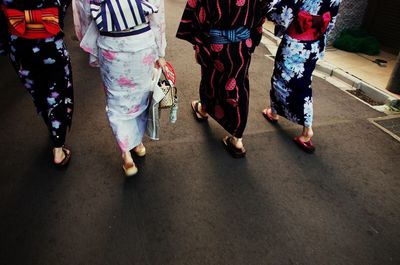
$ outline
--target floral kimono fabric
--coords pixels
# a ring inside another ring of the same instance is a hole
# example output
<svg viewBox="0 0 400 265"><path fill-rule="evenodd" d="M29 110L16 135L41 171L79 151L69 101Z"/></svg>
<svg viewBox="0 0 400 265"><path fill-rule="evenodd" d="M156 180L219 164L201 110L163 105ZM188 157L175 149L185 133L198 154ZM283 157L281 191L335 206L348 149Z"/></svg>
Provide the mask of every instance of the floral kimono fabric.
<svg viewBox="0 0 400 265"><path fill-rule="evenodd" d="M152 79L154 64L156 56L156 45L136 52L116 52L100 49L99 59L101 75L103 81L107 99L107 106L106 111L109 122L113 132L121 151L129 151L140 144L144 135L146 129L148 117L148 110L152 88Z"/></svg>
<svg viewBox="0 0 400 265"><path fill-rule="evenodd" d="M72 73L70 59L62 38L55 40L53 38L37 41L28 41L24 40L16 41L11 41L10 57L16 71L25 87L32 97L38 113L42 116L50 132L50 136L55 147L60 147L64 145L67 129L71 125L73 110L73 96Z"/></svg>
<svg viewBox="0 0 400 265"><path fill-rule="evenodd" d="M0 17L0 54L8 54L16 72L20 78L23 84L32 97L38 113L42 116L48 128L54 147L60 147L64 145L67 130L71 125L73 110L73 94L72 75L70 58L63 39L63 33L56 30L51 32L56 35L52 37L35 36L32 32L31 39L10 34L7 30L8 26L2 9ZM8 0L3 2L6 8L14 9L21 13L25 10L58 10L58 22L57 26L53 25L53 28L63 28L63 19L70 0L57 0L41 1L37 0L23 1ZM36 18L39 22L42 18Z"/></svg>
<svg viewBox="0 0 400 265"><path fill-rule="evenodd" d="M272 112L282 116L293 122L297 123L306 127L311 127L313 119L313 104L311 82L312 84L312 74L315 68L319 53L319 41L302 42L285 35L276 54L274 71L271 81L271 88L270 95Z"/></svg>

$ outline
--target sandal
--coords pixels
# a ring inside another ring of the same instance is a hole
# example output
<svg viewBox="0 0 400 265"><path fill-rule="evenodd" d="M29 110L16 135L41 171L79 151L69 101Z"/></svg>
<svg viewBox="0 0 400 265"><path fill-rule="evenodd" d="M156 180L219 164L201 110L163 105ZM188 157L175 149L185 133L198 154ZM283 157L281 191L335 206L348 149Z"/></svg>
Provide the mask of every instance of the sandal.
<svg viewBox="0 0 400 265"><path fill-rule="evenodd" d="M233 137L231 136L227 136L223 138L222 141L227 151L235 158L241 158L245 157L246 153L246 151L244 147L240 148L238 148L232 143Z"/></svg>
<svg viewBox="0 0 400 265"><path fill-rule="evenodd" d="M269 110L271 109L266 109L266 111L264 110L263 109L262 113L265 119L274 124L278 122L278 119L274 118Z"/></svg>
<svg viewBox="0 0 400 265"><path fill-rule="evenodd" d="M56 166L61 168L67 166L70 160L71 156L71 151L68 149L64 147L62 147L62 151L63 151L65 157L64 158L61 162L57 163L54 162L54 159L53 162L55 166L56 164ZM54 155L54 150L53 153Z"/></svg>
<svg viewBox="0 0 400 265"><path fill-rule="evenodd" d="M202 115L199 110L199 104L201 104L202 103L198 100L196 100L191 102L191 107L193 111L193 113L197 121L206 121L208 119L208 115Z"/></svg>
<svg viewBox="0 0 400 265"><path fill-rule="evenodd" d="M133 152L139 157L144 157L146 154L146 149L144 145L142 144L144 143L141 143L133 149Z"/></svg>
<svg viewBox="0 0 400 265"><path fill-rule="evenodd" d="M305 142L306 141L301 140L299 136L298 136L294 138L295 143L304 151L308 153L314 153L316 148L315 147L312 142L311 139L309 141Z"/></svg>
<svg viewBox="0 0 400 265"><path fill-rule="evenodd" d="M132 163L129 167L125 167L125 165L122 166L123 169L126 176L126 177L130 177L136 175L138 173L138 169L134 163Z"/></svg>

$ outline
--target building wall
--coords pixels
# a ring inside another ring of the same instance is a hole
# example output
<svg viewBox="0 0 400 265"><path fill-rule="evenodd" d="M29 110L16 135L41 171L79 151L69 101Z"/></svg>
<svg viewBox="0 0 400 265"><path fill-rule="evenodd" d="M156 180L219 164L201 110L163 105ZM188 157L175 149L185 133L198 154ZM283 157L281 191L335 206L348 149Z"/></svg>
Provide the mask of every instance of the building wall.
<svg viewBox="0 0 400 265"><path fill-rule="evenodd" d="M333 40L338 36L343 29L350 28L354 28L361 27L367 8L368 0L342 0L341 5L339 9L339 14L337 18L336 25L331 34L328 41L328 44L332 44Z"/></svg>

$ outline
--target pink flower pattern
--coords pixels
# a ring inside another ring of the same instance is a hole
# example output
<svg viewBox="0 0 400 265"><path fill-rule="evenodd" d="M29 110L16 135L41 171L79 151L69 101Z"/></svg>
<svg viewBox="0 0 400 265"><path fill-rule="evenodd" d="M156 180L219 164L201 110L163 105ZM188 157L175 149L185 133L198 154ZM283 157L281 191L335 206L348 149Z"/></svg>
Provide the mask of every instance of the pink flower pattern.
<svg viewBox="0 0 400 265"><path fill-rule="evenodd" d="M232 79L229 79L225 87L225 88L227 91L231 91L235 89L236 85L236 80L234 78L230 78Z"/></svg>
<svg viewBox="0 0 400 265"><path fill-rule="evenodd" d="M114 60L116 56L115 52L104 50L102 52L103 57L108 60L110 61Z"/></svg>
<svg viewBox="0 0 400 265"><path fill-rule="evenodd" d="M238 105L238 101L235 99L227 99L227 103L231 105L233 107L237 107Z"/></svg>
<svg viewBox="0 0 400 265"><path fill-rule="evenodd" d="M223 44L211 44L211 50L215 52L220 52L223 48Z"/></svg>
<svg viewBox="0 0 400 265"><path fill-rule="evenodd" d="M197 4L197 0L188 0L188 4L191 8L195 8Z"/></svg>
<svg viewBox="0 0 400 265"><path fill-rule="evenodd" d="M206 13L204 8L202 7L201 6L199 13L199 22L203 24L206 20Z"/></svg>
<svg viewBox="0 0 400 265"><path fill-rule="evenodd" d="M145 56L144 55L143 62L142 60L143 64L147 65L151 65L154 64L155 60L155 58L153 54L149 54Z"/></svg>
<svg viewBox="0 0 400 265"><path fill-rule="evenodd" d="M253 47L252 46L252 40L253 39L249 38L245 41L246 46L249 48Z"/></svg>
<svg viewBox="0 0 400 265"><path fill-rule="evenodd" d="M134 105L128 112L128 114L133 114L139 111L140 109L140 105Z"/></svg>
<svg viewBox="0 0 400 265"><path fill-rule="evenodd" d="M223 72L225 68L223 64L220 60L215 60L214 63L214 67L218 70L216 71Z"/></svg>
<svg viewBox="0 0 400 265"><path fill-rule="evenodd" d="M237 6L241 7L245 5L246 0L237 0L236 2L236 6Z"/></svg>
<svg viewBox="0 0 400 265"><path fill-rule="evenodd" d="M117 80L119 81L117 81L120 86L127 86L131 88L133 91L136 87L136 86L131 80L124 76L123 77L119 77L121 78Z"/></svg>
<svg viewBox="0 0 400 265"><path fill-rule="evenodd" d="M119 140L117 141L119 146L121 150L126 151L127 151L129 143L128 136L126 136L123 140Z"/></svg>

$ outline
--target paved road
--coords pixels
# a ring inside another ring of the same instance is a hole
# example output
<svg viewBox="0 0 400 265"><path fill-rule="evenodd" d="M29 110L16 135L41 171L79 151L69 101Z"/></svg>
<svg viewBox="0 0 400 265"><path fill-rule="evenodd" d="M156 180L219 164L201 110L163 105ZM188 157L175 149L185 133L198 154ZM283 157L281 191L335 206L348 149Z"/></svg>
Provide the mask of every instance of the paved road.
<svg viewBox="0 0 400 265"><path fill-rule="evenodd" d="M73 148L73 159L67 171L56 171L50 164L49 142L44 125L34 112L31 100L18 81L5 58L0 58L1 76L0 147L0 264L8 265L135 264L205 264L362 265L400 264L400 182L399 166L400 144L368 122L367 118L383 116L375 111L320 79L315 79L315 140L319 150L313 155L305 154L294 145L291 139L300 128L283 120L277 127L266 123L260 112L267 100L272 63L264 58L265 49L259 47L254 55L251 70L251 102L249 122L244 140L248 153L247 159L235 160L226 153L219 140L225 133L214 121L199 125L190 113L189 100L196 98L199 80L199 68L194 62L191 46L173 37L184 5L184 0L167 0L169 46L167 54L176 67L181 103L178 124L167 125L166 114L160 142L146 141L149 156L139 161L140 175L125 181L120 165L120 158L104 113L104 98L97 69L87 67L87 58L72 39L71 18L67 24L67 41L73 59L76 102L76 110L68 145Z"/></svg>

